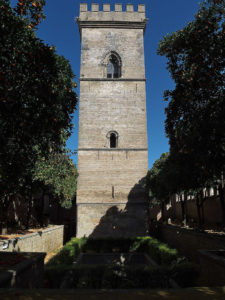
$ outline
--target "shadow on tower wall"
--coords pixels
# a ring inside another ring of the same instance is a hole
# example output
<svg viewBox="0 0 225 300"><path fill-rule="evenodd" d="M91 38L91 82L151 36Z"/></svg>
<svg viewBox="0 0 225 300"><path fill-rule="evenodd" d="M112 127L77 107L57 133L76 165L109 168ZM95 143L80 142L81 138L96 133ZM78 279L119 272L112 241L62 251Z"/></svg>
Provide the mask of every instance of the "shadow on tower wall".
<svg viewBox="0 0 225 300"><path fill-rule="evenodd" d="M91 238L104 237L131 237L144 236L148 234L149 229L148 206L148 196L144 177L136 184L134 186L129 193L127 203L122 205L118 203L119 204L112 205L101 218L98 225L95 228L89 237Z"/></svg>

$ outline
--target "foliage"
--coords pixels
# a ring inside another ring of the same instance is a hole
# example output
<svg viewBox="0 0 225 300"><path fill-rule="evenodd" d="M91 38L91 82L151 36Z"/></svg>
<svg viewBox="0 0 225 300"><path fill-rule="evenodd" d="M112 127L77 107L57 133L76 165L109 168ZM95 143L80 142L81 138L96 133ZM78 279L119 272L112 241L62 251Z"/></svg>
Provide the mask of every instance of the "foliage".
<svg viewBox="0 0 225 300"><path fill-rule="evenodd" d="M159 159L154 163L153 167L149 170L146 178L147 188L149 189L150 203L151 204L153 205L158 204L162 202L168 202L171 191L170 176L171 170L168 166L167 161L168 161L169 153L163 153Z"/></svg>
<svg viewBox="0 0 225 300"><path fill-rule="evenodd" d="M41 19L44 19L45 17L43 13L43 6L44 6L46 1L44 0L38 0L40 1L32 0L27 0L29 1L23 0L18 0L17 6L14 9L15 13L16 11L18 15L25 16L25 20L27 21L29 29L34 28L40 23Z"/></svg>
<svg viewBox="0 0 225 300"><path fill-rule="evenodd" d="M225 170L225 135L224 131L225 123L224 117L225 111L224 101L225 93L225 47L225 4L224 0L208 0L203 2L194 20L183 29L166 36L159 44L158 53L167 57L167 67L175 83L175 90L165 92L165 100L170 100L168 107L166 109L166 132L169 138L172 153L182 153L190 163L189 168L197 168L203 181L208 177L212 178L214 176L220 177L220 173Z"/></svg>
<svg viewBox="0 0 225 300"><path fill-rule="evenodd" d="M86 243L87 239L88 238L73 238L67 243L66 243L56 256L55 256L49 261L48 266L64 265L68 265L72 264L77 257L80 253L83 246Z"/></svg>
<svg viewBox="0 0 225 300"><path fill-rule="evenodd" d="M73 81L74 75L68 61L63 57L56 54L55 48L45 44L37 38L32 28L35 28L43 16L42 7L45 1L33 1L27 0L19 1L17 7L13 11L8 0L0 0L0 46L1 50L0 61L1 68L0 73L0 177L1 205L5 212L12 196L19 192L23 195L32 193L32 174L36 161L39 156L47 159L50 151L59 152L62 146L62 129L65 133L65 137L69 137L72 127L72 114L76 106L77 100Z"/></svg>
<svg viewBox="0 0 225 300"><path fill-rule="evenodd" d="M166 101L170 100L166 112L166 120L165 125L166 133L169 138L171 157L173 157L173 167L179 171L180 179L179 188L188 191L192 190L199 195L200 192L203 187L215 185L215 178L217 181L225 170L225 118L224 120L225 110L224 102L225 96L225 0L206 0L201 4L198 12L195 16L194 20L181 30L166 36L159 44L158 53L167 57L167 67L175 83L175 89L170 91L165 91L164 97ZM225 193L223 183L221 183L220 196L224 225L225 223L225 206L224 197Z"/></svg>
<svg viewBox="0 0 225 300"><path fill-rule="evenodd" d="M162 265L168 265L175 264L182 261L186 261L184 257L180 257L176 249L171 249L167 244L163 243L156 239L151 237L140 237L142 238L137 238L130 249L131 252L135 251L136 252L145 252L159 264Z"/></svg>
<svg viewBox="0 0 225 300"><path fill-rule="evenodd" d="M190 286L194 284L197 272L195 266L187 262L184 258L180 257L175 249L170 249L166 244L162 243L157 240L150 237L138 237L131 239L127 238L123 239L104 238L94 239L80 238L75 238L65 245L62 249L47 265L45 269L45 275L47 283L47 287L54 288L59 288L61 283L66 282L64 288L105 288L109 289L124 288L167 288L170 286L169 279L170 276L179 281L182 287ZM120 254L123 249L126 253L137 252L143 252L147 253L160 264L160 266L126 265L117 261L107 266L91 264L92 265L72 264L81 252L102 253L110 253L116 249ZM122 244L121 249L116 247Z"/></svg>
<svg viewBox="0 0 225 300"><path fill-rule="evenodd" d="M62 207L69 208L71 207L73 198L74 198L76 191L77 176L77 172L76 167L73 162L69 157L67 153L58 153L52 152L46 160L45 157L40 157L36 162L34 171L33 180L43 183L45 189L45 193L49 193L56 199L58 199Z"/></svg>
<svg viewBox="0 0 225 300"><path fill-rule="evenodd" d="M158 264L167 265L179 263L185 260L184 258L179 256L176 249L172 249L167 245L154 238L146 236L147 237L127 238L97 238L93 239L85 238L74 238L65 245L61 250L49 263L49 265L70 264L75 260L80 253L114 253L144 252L154 259Z"/></svg>

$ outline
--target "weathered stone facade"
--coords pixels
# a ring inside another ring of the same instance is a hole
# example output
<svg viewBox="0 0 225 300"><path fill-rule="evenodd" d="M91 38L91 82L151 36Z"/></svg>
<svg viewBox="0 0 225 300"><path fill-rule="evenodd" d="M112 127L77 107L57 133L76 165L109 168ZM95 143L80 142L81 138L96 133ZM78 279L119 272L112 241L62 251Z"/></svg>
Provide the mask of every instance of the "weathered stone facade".
<svg viewBox="0 0 225 300"><path fill-rule="evenodd" d="M144 47L143 37L146 24L145 11L145 5L139 5L136 13L133 9L133 5L127 5L126 13L122 11L122 5L115 5L115 10L111 11L109 4L103 4L103 11L99 11L99 4L92 4L92 10L88 12L87 5L83 2L80 6L80 15L77 19L81 36L81 61L80 84L79 129L78 164L77 215L77 236L130 236L146 234L147 226L146 193L143 179L147 173L148 163L145 82ZM119 71L118 78L107 78L107 67L112 54L117 59ZM112 131L116 137L116 147L110 147Z"/></svg>

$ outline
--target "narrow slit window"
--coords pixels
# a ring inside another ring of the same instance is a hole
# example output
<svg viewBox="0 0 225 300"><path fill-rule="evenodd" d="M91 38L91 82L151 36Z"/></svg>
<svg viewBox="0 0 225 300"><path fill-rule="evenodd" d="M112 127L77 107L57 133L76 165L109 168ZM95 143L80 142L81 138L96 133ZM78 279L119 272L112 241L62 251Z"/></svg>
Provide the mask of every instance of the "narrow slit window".
<svg viewBox="0 0 225 300"><path fill-rule="evenodd" d="M110 138L110 148L116 148L117 144L117 138L115 133L111 133Z"/></svg>

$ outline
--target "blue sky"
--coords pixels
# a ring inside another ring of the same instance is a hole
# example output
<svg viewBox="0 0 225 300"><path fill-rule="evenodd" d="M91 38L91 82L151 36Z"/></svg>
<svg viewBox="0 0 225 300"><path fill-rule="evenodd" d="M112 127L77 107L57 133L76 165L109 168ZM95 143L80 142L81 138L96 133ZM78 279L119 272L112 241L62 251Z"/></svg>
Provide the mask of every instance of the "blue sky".
<svg viewBox="0 0 225 300"><path fill-rule="evenodd" d="M136 8L138 4L146 4L146 15L149 20L145 34L145 56L146 72L147 110L149 161L149 167L150 169L155 160L159 158L161 154L169 149L168 142L164 132L164 123L165 117L164 110L167 104L163 99L163 94L164 90L173 88L173 83L166 68L166 59L157 55L156 51L160 40L166 34L183 28L186 24L192 20L199 7L199 0L113 0L109 1L95 0L91 1L69 0L46 0L46 4L44 11L46 18L39 27L36 35L49 45L54 45L58 54L65 56L70 62L78 83L78 96L79 94L79 80L80 58L80 40L78 28L75 19L79 14L79 6L80 2L88 3L90 8L91 3L99 3L101 9L102 3L110 3L112 7L116 3L122 3L124 7L126 3L134 4ZM74 151L78 146L78 107L73 119L74 125L73 133L68 142L68 147ZM12 5L16 4L17 0L11 0ZM76 164L77 158L76 154L73 158Z"/></svg>

